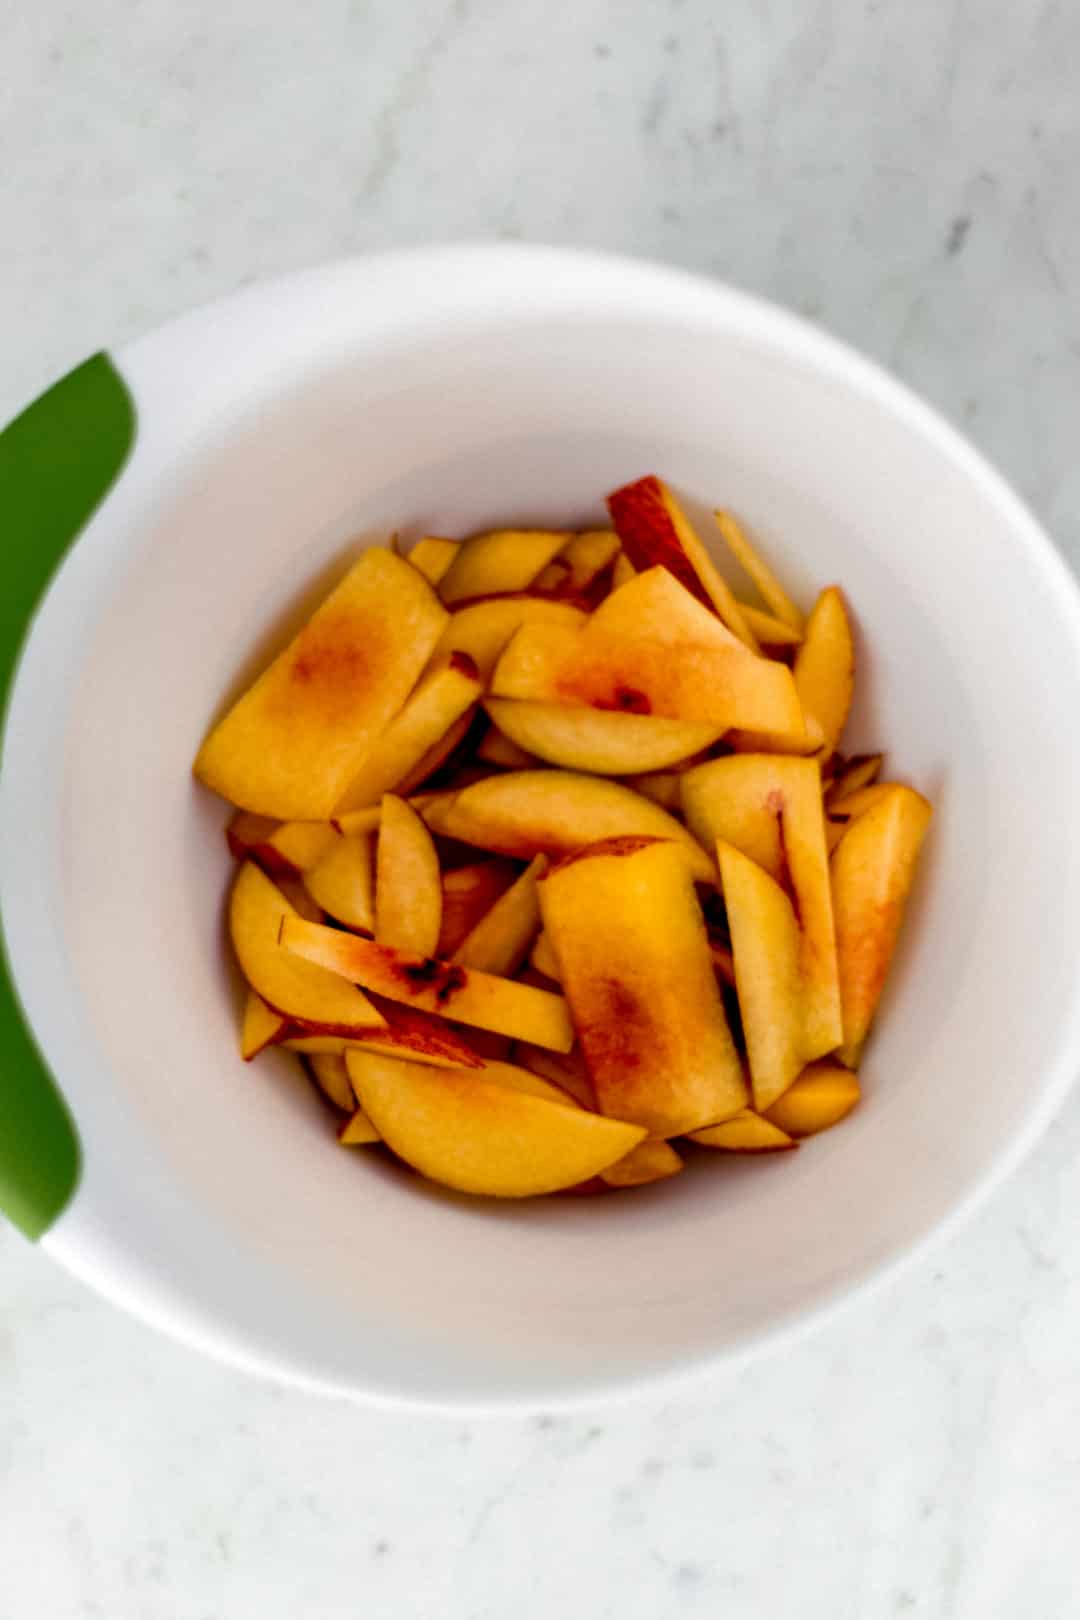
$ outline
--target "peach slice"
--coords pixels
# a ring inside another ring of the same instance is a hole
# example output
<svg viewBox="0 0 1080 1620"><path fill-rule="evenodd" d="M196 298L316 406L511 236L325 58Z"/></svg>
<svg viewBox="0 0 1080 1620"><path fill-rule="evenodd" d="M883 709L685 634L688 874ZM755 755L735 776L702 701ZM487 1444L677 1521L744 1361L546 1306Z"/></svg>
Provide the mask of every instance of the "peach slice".
<svg viewBox="0 0 1080 1620"><path fill-rule="evenodd" d="M461 541L433 536L425 536L418 540L409 551L408 560L412 566L420 571L433 587L437 587L445 575L460 550Z"/></svg>
<svg viewBox="0 0 1080 1620"><path fill-rule="evenodd" d="M479 597L525 590L571 538L567 531L503 530L474 536L463 543L439 583L439 592L444 603L451 604Z"/></svg>
<svg viewBox="0 0 1080 1620"><path fill-rule="evenodd" d="M344 932L287 916L281 926L281 943L285 950L312 964L395 1001L469 1025L566 1052L573 1045L573 1032L565 1001L559 995L434 958L397 950Z"/></svg>
<svg viewBox="0 0 1080 1620"><path fill-rule="evenodd" d="M408 695L446 624L447 614L424 577L407 562L382 549L367 549L306 625L212 730L196 757L194 773L206 785L241 808L286 820L328 820L376 741Z"/></svg>
<svg viewBox="0 0 1080 1620"><path fill-rule="evenodd" d="M749 626L763 648L781 648L796 647L802 643L802 631L774 616L743 602L739 602L742 612Z"/></svg>
<svg viewBox="0 0 1080 1620"><path fill-rule="evenodd" d="M507 769L528 769L541 764L539 760L499 730L495 724L488 728L476 751L477 761Z"/></svg>
<svg viewBox="0 0 1080 1620"><path fill-rule="evenodd" d="M584 631L553 625L523 625L498 661L491 683L491 696L587 706L603 710L700 722L715 728L714 735L732 726L785 735L804 733L803 712L791 672L780 663L748 655L739 647L677 644L602 635L591 626Z"/></svg>
<svg viewBox="0 0 1080 1620"><path fill-rule="evenodd" d="M652 1135L669 1136L718 1120L746 1105L746 1090L713 971L704 921L686 862L673 842L623 836L587 848L556 866L540 883L541 911L588 1070L602 1111L644 1125Z"/></svg>
<svg viewBox="0 0 1080 1620"><path fill-rule="evenodd" d="M843 1043L839 1055L848 1068L855 1066L878 1004L895 949L919 852L933 812L928 802L914 790L898 785L849 826L831 861L840 990L843 1015Z"/></svg>
<svg viewBox="0 0 1080 1620"><path fill-rule="evenodd" d="M503 854L528 859L541 852L555 859L605 838L636 835L670 839L681 849L696 880L707 883L715 880L715 870L708 855L679 822L658 806L615 781L555 770L500 773L459 791L440 813L437 830L450 837Z"/></svg>
<svg viewBox="0 0 1080 1620"><path fill-rule="evenodd" d="M787 1133L776 1124L750 1110L744 1110L727 1121L689 1134L692 1140L704 1146L739 1154L768 1153L793 1149L798 1145Z"/></svg>
<svg viewBox="0 0 1080 1620"><path fill-rule="evenodd" d="M232 856L240 861L250 857L265 865L260 853L270 836L280 824L276 819L241 810L234 813L225 829L227 845Z"/></svg>
<svg viewBox="0 0 1080 1620"><path fill-rule="evenodd" d="M442 917L436 955L448 959L481 919L514 882L519 869L509 860L495 858L445 871L442 876Z"/></svg>
<svg viewBox="0 0 1080 1620"><path fill-rule="evenodd" d="M843 1038L836 939L819 771L814 760L750 754L726 757L694 768L682 776L682 795L688 826L701 842L717 838L736 848L789 890L797 911L804 1023L802 1053L805 1061L835 1049Z"/></svg>
<svg viewBox="0 0 1080 1620"><path fill-rule="evenodd" d="M624 552L620 550L614 561L612 577L612 590L618 590L635 577L637 571Z"/></svg>
<svg viewBox="0 0 1080 1620"><path fill-rule="evenodd" d="M379 1133L362 1109L356 1109L339 1131L338 1140L343 1146L370 1145L382 1141Z"/></svg>
<svg viewBox="0 0 1080 1620"><path fill-rule="evenodd" d="M333 844L320 861L307 872L305 882L308 894L320 909L348 927L370 932L374 930L374 890L372 836L364 832L347 837L335 837Z"/></svg>
<svg viewBox="0 0 1080 1620"><path fill-rule="evenodd" d="M442 890L438 856L430 833L418 813L404 801L388 793L383 798L377 850L374 931L379 943L426 958L436 950L441 928Z"/></svg>
<svg viewBox="0 0 1080 1620"><path fill-rule="evenodd" d="M267 1005L253 990L249 990L246 996L241 1028L240 1050L243 1061L250 1061L267 1047L281 1041L288 1030L289 1024L286 1017Z"/></svg>
<svg viewBox="0 0 1080 1620"><path fill-rule="evenodd" d="M505 977L511 977L527 956L531 945L541 928L537 883L548 867L546 856L538 855L515 882L480 920L454 952L451 960L466 967Z"/></svg>
<svg viewBox="0 0 1080 1620"><path fill-rule="evenodd" d="M861 1093L857 1076L837 1062L823 1061L808 1066L783 1095L768 1110L766 1119L792 1137L806 1137L832 1127L849 1114L860 1100Z"/></svg>
<svg viewBox="0 0 1080 1620"><path fill-rule="evenodd" d="M481 1068L485 1062L465 1037L444 1019L379 999L378 1010L385 1020L385 1027L358 1032L348 1038L305 1033L302 1024L290 1024L286 1032L288 1037L281 1044L304 1055L333 1055L343 1057L352 1049L376 1052L438 1067Z"/></svg>
<svg viewBox="0 0 1080 1620"><path fill-rule="evenodd" d="M575 598L583 596L613 562L620 548L617 536L609 530L576 533L532 582L530 590L540 593L548 592L560 597Z"/></svg>
<svg viewBox="0 0 1080 1620"><path fill-rule="evenodd" d="M567 1054L558 1054L525 1042L517 1042L514 1049L514 1055L519 1065L540 1076L567 1093L581 1106L592 1111L598 1111L596 1096L579 1047L575 1046Z"/></svg>
<svg viewBox="0 0 1080 1620"><path fill-rule="evenodd" d="M708 553L670 489L653 475L618 489L608 497L607 506L624 551L638 570L657 564L664 566L683 586L707 606L711 606L739 640L756 652L758 646L730 587L717 570Z"/></svg>
<svg viewBox="0 0 1080 1620"><path fill-rule="evenodd" d="M356 1110L356 1099L350 1083L344 1056L314 1053L305 1059L307 1067L322 1092L333 1105L344 1113L351 1114Z"/></svg>
<svg viewBox="0 0 1080 1620"><path fill-rule="evenodd" d="M273 882L250 860L242 865L233 886L229 910L230 933L238 963L251 988L273 1009L307 1025L312 1033L347 1035L360 1031L368 1033L385 1025L385 1020L366 996L333 973L306 962L281 947L279 936L284 923L291 921L305 928L322 926L300 919Z"/></svg>
<svg viewBox="0 0 1080 1620"><path fill-rule="evenodd" d="M488 680L501 654L518 629L525 623L546 623L580 628L586 621L584 613L577 607L569 603L518 594L474 603L453 612L433 655L437 658L447 658L456 650L472 658L483 682Z"/></svg>
<svg viewBox="0 0 1080 1620"><path fill-rule="evenodd" d="M555 1192L593 1177L623 1157L645 1136L641 1128L528 1093L482 1074L435 1070L387 1059L367 1058L362 1065L353 1060L349 1069L364 1111L389 1147L402 1159L430 1179L466 1193L499 1197L526 1197Z"/></svg>
<svg viewBox="0 0 1080 1620"><path fill-rule="evenodd" d="M536 758L573 770L616 776L659 770L700 752L718 739L721 730L715 725L663 718L647 714L606 712L554 703L488 698L484 708L501 733Z"/></svg>
<svg viewBox="0 0 1080 1620"><path fill-rule="evenodd" d="M545 931L541 932L534 945L530 960L534 969L554 982L559 982L560 970L552 945Z"/></svg>
<svg viewBox="0 0 1080 1620"><path fill-rule="evenodd" d="M852 823L888 795L897 784L889 783L874 783L852 791L835 800L828 803L826 829L829 852L832 853Z"/></svg>
<svg viewBox="0 0 1080 1620"><path fill-rule="evenodd" d="M666 1141L653 1137L647 1137L622 1159L600 1174L602 1181L614 1188L642 1186L670 1178L683 1170L683 1162L676 1150Z"/></svg>
<svg viewBox="0 0 1080 1620"><path fill-rule="evenodd" d="M475 707L469 707L450 726L440 739L426 751L395 787L399 797L416 798L418 789L443 767L468 736L475 714Z"/></svg>
<svg viewBox="0 0 1080 1620"><path fill-rule="evenodd" d="M761 732L739 728L734 728L727 732L724 740L728 747L736 753L769 753L773 754L822 757L826 735L812 714L803 712L803 730L785 734Z"/></svg>
<svg viewBox="0 0 1080 1620"><path fill-rule="evenodd" d="M799 931L790 899L766 871L729 844L719 842L718 856L733 949L736 986L746 1042L755 1110L761 1112L782 1095L803 1067L803 998L799 962Z"/></svg>
<svg viewBox="0 0 1080 1620"><path fill-rule="evenodd" d="M472 659L465 653L453 652L445 664L439 663L424 677L379 738L335 809L337 814L376 804L383 794L394 789L416 771L418 765L472 709L484 689Z"/></svg>
<svg viewBox="0 0 1080 1620"><path fill-rule="evenodd" d="M625 785L658 805L666 811L681 812L681 773L672 771L666 772L658 771L637 775L631 775L626 778Z"/></svg>
<svg viewBox="0 0 1080 1620"><path fill-rule="evenodd" d="M595 633L620 638L641 639L673 646L685 644L742 648L744 644L718 619L716 615L662 566L654 566L639 574L634 574L600 604L589 618L587 628Z"/></svg>
<svg viewBox="0 0 1080 1620"><path fill-rule="evenodd" d="M238 859L253 858L273 879L299 876L322 857L335 841L337 830L331 822L282 822L240 810L231 819L226 829L226 838L231 853Z"/></svg>
<svg viewBox="0 0 1080 1620"><path fill-rule="evenodd" d="M837 772L825 791L826 804L830 807L841 798L876 782L880 773L884 757L882 753L853 756L846 760L836 759Z"/></svg>
<svg viewBox="0 0 1080 1620"><path fill-rule="evenodd" d="M795 632L795 641L801 639L803 615L784 589L777 577L754 545L738 520L730 511L718 510L714 515L722 537L730 552L756 587L771 614L784 626Z"/></svg>
<svg viewBox="0 0 1080 1620"><path fill-rule="evenodd" d="M836 587L830 587L821 593L807 623L803 642L796 656L794 668L795 683L805 710L814 716L825 733L825 757L834 753L846 722L852 699L854 676L854 648L851 627L842 592Z"/></svg>

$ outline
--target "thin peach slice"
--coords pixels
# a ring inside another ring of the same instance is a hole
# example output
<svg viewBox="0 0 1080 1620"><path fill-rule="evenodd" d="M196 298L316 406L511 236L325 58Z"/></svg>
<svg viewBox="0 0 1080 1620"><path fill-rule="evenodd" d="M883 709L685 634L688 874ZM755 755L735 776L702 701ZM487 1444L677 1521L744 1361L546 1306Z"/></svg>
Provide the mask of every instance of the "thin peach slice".
<svg viewBox="0 0 1080 1620"><path fill-rule="evenodd" d="M706 1147L739 1154L769 1153L793 1149L798 1145L787 1133L771 1120L747 1109L727 1121L690 1133L690 1139Z"/></svg>
<svg viewBox="0 0 1080 1620"><path fill-rule="evenodd" d="M616 713L552 703L489 698L484 707L500 732L533 757L568 769L609 776L621 776L661 770L700 752L718 739L721 730L716 725L656 717L650 714Z"/></svg>
<svg viewBox="0 0 1080 1620"><path fill-rule="evenodd" d="M756 652L758 646L729 584L723 579L671 490L657 477L649 476L616 490L607 499L608 508L624 551L638 570L657 564L663 565L694 595L714 610L740 640Z"/></svg>
<svg viewBox="0 0 1080 1620"><path fill-rule="evenodd" d="M369 1033L385 1024L385 1020L366 996L333 973L312 965L282 947L278 938L286 921L308 928L322 926L301 919L273 883L252 861L242 865L233 886L229 909L230 934L238 963L251 988L274 1010L306 1024L309 1033L348 1035L360 1030Z"/></svg>
<svg viewBox="0 0 1080 1620"><path fill-rule="evenodd" d="M634 1120L657 1136L670 1136L716 1120L746 1105L746 1091L712 966L704 920L685 861L672 843L648 838L617 838L588 847L557 865L540 883L541 912L588 1070L601 1109L612 1116Z"/></svg>
<svg viewBox="0 0 1080 1620"><path fill-rule="evenodd" d="M857 1076L838 1062L822 1061L808 1066L785 1093L768 1110L767 1119L794 1138L806 1137L828 1129L837 1124L851 1112L860 1100L861 1092Z"/></svg>
<svg viewBox="0 0 1080 1620"><path fill-rule="evenodd" d="M466 1193L497 1197L529 1197L555 1192L593 1177L623 1157L645 1136L642 1128L537 1096L481 1074L435 1070L372 1056L361 1064L351 1059L350 1074L365 1113L392 1151L429 1179Z"/></svg>
<svg viewBox="0 0 1080 1620"><path fill-rule="evenodd" d="M417 1009L559 1051L568 1051L573 1043L573 1032L565 1001L557 994L432 958L398 950L337 930L286 916L281 927L281 945L288 952L374 992Z"/></svg>
<svg viewBox="0 0 1080 1620"><path fill-rule="evenodd" d="M814 716L825 734L825 758L836 750L852 701L855 665L854 644L850 622L842 593L835 585L821 593L807 623L803 642L796 656L794 668L795 684L805 710Z"/></svg>

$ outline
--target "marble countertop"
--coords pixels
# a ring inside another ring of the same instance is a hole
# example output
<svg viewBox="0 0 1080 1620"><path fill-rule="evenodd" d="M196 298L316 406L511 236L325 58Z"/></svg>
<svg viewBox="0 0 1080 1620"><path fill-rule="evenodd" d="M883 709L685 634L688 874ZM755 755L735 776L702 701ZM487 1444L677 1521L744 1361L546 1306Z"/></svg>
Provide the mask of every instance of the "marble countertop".
<svg viewBox="0 0 1080 1620"><path fill-rule="evenodd" d="M574 242L645 254L718 275L792 306L885 361L966 429L1033 503L1073 562L1080 565L1080 299L1078 9L1056 0L999 0L975 11L955 0L625 2L530 0L315 0L306 7L112 0L81 8L41 0L0 10L0 290L0 420L92 348L126 339L181 308L280 269L390 244L473 236ZM0 1229L0 1620L347 1620L550 1620L550 1616L814 1619L1052 1620L1076 1613L1071 1547L1080 1508L1080 1094L1018 1175L968 1227L882 1293L740 1374L717 1374L668 1397L567 1417L454 1422L376 1415L261 1386L165 1343L80 1289L8 1229Z"/></svg>

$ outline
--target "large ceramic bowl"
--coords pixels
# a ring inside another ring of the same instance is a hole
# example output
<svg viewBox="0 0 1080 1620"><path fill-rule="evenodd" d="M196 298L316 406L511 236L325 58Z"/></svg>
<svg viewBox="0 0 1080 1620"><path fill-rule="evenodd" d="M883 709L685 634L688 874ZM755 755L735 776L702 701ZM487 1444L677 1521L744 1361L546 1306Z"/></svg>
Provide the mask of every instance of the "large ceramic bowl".
<svg viewBox="0 0 1080 1620"><path fill-rule="evenodd" d="M1049 542L1007 486L950 427L879 370L798 320L726 288L645 265L534 248L436 249L342 263L247 290L72 373L0 437L0 522L4 535L4 679L14 670L3 745L0 900L11 974L0 1015L0 1202L49 1253L99 1290L181 1338L232 1361L311 1388L444 1407L556 1404L619 1392L757 1349L879 1278L952 1222L1019 1160L1080 1067L1080 860L1065 830L1080 822L1080 616L1075 588ZM746 514L805 601L822 582L845 584L862 643L853 742L887 745L892 766L938 807L894 976L863 1070L865 1105L840 1129L773 1163L706 1163L667 1185L609 1199L547 1199L519 1208L451 1198L327 1141L325 1117L286 1059L245 1066L236 1054L237 986L222 941L225 807L193 783L189 766L209 717L359 545L392 529L459 533L506 521L560 526L601 520L603 492L647 470Z"/></svg>

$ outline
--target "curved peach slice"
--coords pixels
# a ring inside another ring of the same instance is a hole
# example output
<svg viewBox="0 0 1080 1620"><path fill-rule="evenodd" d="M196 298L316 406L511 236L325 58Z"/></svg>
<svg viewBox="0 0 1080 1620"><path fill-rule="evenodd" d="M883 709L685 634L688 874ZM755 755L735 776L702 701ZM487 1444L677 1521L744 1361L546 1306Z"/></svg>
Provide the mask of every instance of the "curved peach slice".
<svg viewBox="0 0 1080 1620"><path fill-rule="evenodd" d="M481 1068L485 1063L462 1034L444 1019L382 1000L378 1008L386 1026L344 1037L307 1034L301 1024L288 1025L283 1045L302 1054L346 1056L350 1049L370 1051L440 1067Z"/></svg>
<svg viewBox="0 0 1080 1620"><path fill-rule="evenodd" d="M525 623L547 623L578 627L585 623L585 614L572 604L519 594L474 603L453 612L434 651L434 658L448 657L454 651L464 652L473 660L482 680L487 681L501 654L518 629Z"/></svg>
<svg viewBox="0 0 1080 1620"><path fill-rule="evenodd" d="M456 651L426 674L376 741L336 807L338 814L376 804L383 794L406 784L419 765L462 721L478 699L484 687L471 657Z"/></svg>
<svg viewBox="0 0 1080 1620"><path fill-rule="evenodd" d="M725 757L691 769L682 776L683 805L689 826L701 842L714 837L738 849L790 892L799 922L799 956L804 1008L803 1060L815 1058L835 1049L843 1039L835 930L819 770L815 761L758 754Z"/></svg>
<svg viewBox="0 0 1080 1620"><path fill-rule="evenodd" d="M791 625L768 613L741 602L740 607L747 622L762 647L796 647L802 642L802 632Z"/></svg>
<svg viewBox="0 0 1080 1620"><path fill-rule="evenodd" d="M194 772L207 786L244 809L287 820L328 820L382 731L407 698L446 623L447 614L421 573L386 549L367 550L305 626L212 730L195 759Z"/></svg>
<svg viewBox="0 0 1080 1620"><path fill-rule="evenodd" d="M798 1145L786 1131L770 1119L748 1110L744 1111L724 1122L690 1133L691 1140L707 1147L740 1154L767 1153L792 1149Z"/></svg>
<svg viewBox="0 0 1080 1620"><path fill-rule="evenodd" d="M833 852L852 823L887 796L897 784L876 782L847 793L827 804L826 830L829 852Z"/></svg>
<svg viewBox="0 0 1080 1620"><path fill-rule="evenodd" d="M611 587L613 591L620 589L634 578L637 571L621 548L615 559L613 569Z"/></svg>
<svg viewBox="0 0 1080 1620"><path fill-rule="evenodd" d="M250 1061L268 1046L279 1043L289 1031L289 1021L285 1016L267 1005L254 991L249 990L246 998L241 1029L240 1050L243 1061Z"/></svg>
<svg viewBox="0 0 1080 1620"><path fill-rule="evenodd" d="M460 549L462 543L456 540L432 536L424 536L411 547L406 559L424 575L432 585L437 587L449 568Z"/></svg>
<svg viewBox="0 0 1080 1620"><path fill-rule="evenodd" d="M692 594L664 566L653 566L638 574L633 574L598 606L588 620L589 631L613 637L658 641L670 646L686 644L743 648L749 657L749 650L698 597Z"/></svg>
<svg viewBox="0 0 1080 1620"><path fill-rule="evenodd" d="M718 510L714 515L721 535L730 552L756 587L770 612L781 625L794 632L794 640L800 640L803 624L803 615L784 589L776 575L759 552L736 517L730 511ZM749 610L758 618L768 617Z"/></svg>
<svg viewBox="0 0 1080 1620"><path fill-rule="evenodd" d="M746 1091L712 966L704 920L685 861L672 843L655 839L618 838L586 848L555 867L539 885L543 919L600 1108L612 1116L634 1120L657 1136L671 1136L719 1119L745 1106Z"/></svg>
<svg viewBox="0 0 1080 1620"><path fill-rule="evenodd" d="M507 855L529 859L541 852L557 858L610 837L639 836L669 839L684 852L695 880L707 883L715 879L715 870L709 856L677 820L657 805L613 780L554 770L501 773L463 788L441 812L437 830L445 835Z"/></svg>
<svg viewBox="0 0 1080 1620"><path fill-rule="evenodd" d="M344 1056L315 1053L306 1058L307 1067L322 1092L332 1104L343 1112L351 1114L356 1110L356 1100L349 1079Z"/></svg>
<svg viewBox="0 0 1080 1620"><path fill-rule="evenodd" d="M374 890L372 840L371 835L361 833L346 837L338 836L322 859L307 872L304 880L308 894L322 911L349 927L371 932L374 927Z"/></svg>
<svg viewBox="0 0 1080 1620"><path fill-rule="evenodd" d="M539 759L574 770L612 776L657 771L695 754L718 740L720 729L710 724L668 719L646 714L608 712L558 704L491 698L484 706L501 733Z"/></svg>
<svg viewBox="0 0 1080 1620"><path fill-rule="evenodd" d="M388 793L383 799L376 863L375 934L380 943L424 957L434 954L440 932L442 900L441 878L438 858L430 832L415 810L402 800Z"/></svg>
<svg viewBox="0 0 1080 1620"><path fill-rule="evenodd" d="M575 1046L566 1054L555 1053L526 1042L516 1042L513 1055L520 1066L545 1079L561 1090L566 1092L583 1107L598 1112L595 1093L579 1048Z"/></svg>
<svg viewBox="0 0 1080 1620"><path fill-rule="evenodd" d="M439 583L440 597L447 604L498 593L522 591L531 584L572 536L566 531L502 530L474 536L463 543Z"/></svg>
<svg viewBox="0 0 1080 1620"><path fill-rule="evenodd" d="M881 995L896 945L920 849L932 815L931 805L913 789L899 785L850 824L834 853L831 864L843 1030L842 1061L854 1068Z"/></svg>
<svg viewBox="0 0 1080 1620"><path fill-rule="evenodd" d="M554 982L559 982L561 971L551 943L545 931L541 932L534 945L530 959L532 967L538 972Z"/></svg>
<svg viewBox="0 0 1080 1620"><path fill-rule="evenodd" d="M601 1178L608 1186L616 1188L642 1186L672 1177L683 1169L683 1162L676 1150L665 1140L648 1137L608 1169L600 1172Z"/></svg>
<svg viewBox="0 0 1080 1620"><path fill-rule="evenodd" d="M537 882L547 869L547 857L539 855L481 919L453 953L452 960L467 967L502 976L511 976L525 959L541 927Z"/></svg>
<svg viewBox="0 0 1080 1620"><path fill-rule="evenodd" d="M320 1033L347 1035L359 1030L369 1032L384 1025L386 1021L365 995L333 974L304 961L282 947L278 938L284 924L290 920L304 927L320 927L299 917L281 893L259 868L250 861L241 866L231 893L229 916L231 937L238 963L250 986L270 1007Z"/></svg>
<svg viewBox="0 0 1080 1620"><path fill-rule="evenodd" d="M492 725L487 730L476 751L477 760L506 769L527 769L539 765L540 761L501 732L496 726Z"/></svg>
<svg viewBox="0 0 1080 1620"><path fill-rule="evenodd" d="M762 1112L784 1092L804 1066L804 1015L799 963L799 932L791 902L777 883L765 871L731 845L720 842L718 849L722 885L732 940L736 986L746 1041L755 1109Z"/></svg>
<svg viewBox="0 0 1080 1620"><path fill-rule="evenodd" d="M447 960L481 919L516 880L519 871L512 862L499 858L451 869L442 874L442 917L436 955Z"/></svg>
<svg viewBox="0 0 1080 1620"><path fill-rule="evenodd" d="M767 1111L767 1119L793 1137L806 1137L830 1128L847 1116L860 1100L861 1092L857 1076L838 1062L824 1061L809 1065L783 1095Z"/></svg>
<svg viewBox="0 0 1080 1620"><path fill-rule="evenodd" d="M665 810L677 812L681 810L681 772L669 771L659 771L649 773L629 775L624 784L641 795L651 800Z"/></svg>
<svg viewBox="0 0 1080 1620"><path fill-rule="evenodd" d="M625 1156L645 1136L642 1128L528 1093L479 1073L438 1071L389 1059L366 1058L361 1066L354 1059L349 1068L365 1113L392 1151L431 1180L467 1193L498 1197L526 1197L555 1192L590 1178Z"/></svg>
<svg viewBox="0 0 1080 1620"><path fill-rule="evenodd" d="M281 928L281 942L287 951L389 999L466 1024L567 1052L573 1043L573 1032L564 999L554 993L432 958L395 950L355 935L287 916Z"/></svg>
<svg viewBox="0 0 1080 1620"><path fill-rule="evenodd" d="M343 1146L369 1145L382 1141L379 1133L362 1109L356 1109L339 1131L338 1140Z"/></svg>
<svg viewBox="0 0 1080 1620"><path fill-rule="evenodd" d="M529 588L538 593L550 593L562 598L580 598L597 583L604 584L599 578L612 564L621 547L617 537L611 530L583 531L572 536L553 559L532 582Z"/></svg>
<svg viewBox="0 0 1080 1620"><path fill-rule="evenodd" d="M804 732L803 711L790 670L778 662L750 656L740 646L685 644L614 636L554 625L524 625L499 659L491 683L492 696L577 705L618 712L656 716L713 726L717 734L731 727L800 737Z"/></svg>
<svg viewBox="0 0 1080 1620"><path fill-rule="evenodd" d="M729 585L718 572L707 551L670 489L656 476L647 476L612 493L607 499L608 509L624 551L638 570L657 564L664 565L687 590L713 609L742 642L757 652L757 644Z"/></svg>
<svg viewBox="0 0 1080 1620"><path fill-rule="evenodd" d="M826 804L830 807L841 798L862 788L873 784L877 781L883 762L884 754L880 753L857 755L843 761L838 755L834 763L838 770L825 791Z"/></svg>
<svg viewBox="0 0 1080 1620"><path fill-rule="evenodd" d="M851 706L854 677L854 648L851 628L842 592L836 587L830 587L821 593L807 623L803 642L796 656L794 668L795 684L804 708L815 717L824 732L826 757L835 751Z"/></svg>

